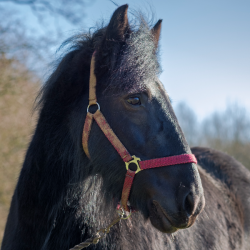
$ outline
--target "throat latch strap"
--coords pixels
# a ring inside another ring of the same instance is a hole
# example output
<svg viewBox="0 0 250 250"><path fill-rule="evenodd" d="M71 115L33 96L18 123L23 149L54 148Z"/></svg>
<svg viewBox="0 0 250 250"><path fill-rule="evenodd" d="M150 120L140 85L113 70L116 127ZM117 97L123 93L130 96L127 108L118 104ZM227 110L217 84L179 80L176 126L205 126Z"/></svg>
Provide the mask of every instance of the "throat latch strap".
<svg viewBox="0 0 250 250"><path fill-rule="evenodd" d="M127 204L128 202L130 192L135 175L141 171L147 169L187 163L197 163L196 157L192 154L185 154L154 159L142 161L136 156L131 156L128 151L116 135L107 122L100 109L100 106L97 101L96 94L96 77L94 72L95 66L95 51L92 56L90 69L89 90L89 104L87 110L87 114L83 130L82 139L82 143L84 151L89 159L91 158L89 153L88 146L88 142L93 120L94 119L102 131L113 146L121 157L125 164L127 171L123 187L121 198L121 206L127 211L131 211ZM96 112L93 114L89 112L89 107L96 104L98 108ZM137 166L137 169L129 169L132 168L132 164Z"/></svg>

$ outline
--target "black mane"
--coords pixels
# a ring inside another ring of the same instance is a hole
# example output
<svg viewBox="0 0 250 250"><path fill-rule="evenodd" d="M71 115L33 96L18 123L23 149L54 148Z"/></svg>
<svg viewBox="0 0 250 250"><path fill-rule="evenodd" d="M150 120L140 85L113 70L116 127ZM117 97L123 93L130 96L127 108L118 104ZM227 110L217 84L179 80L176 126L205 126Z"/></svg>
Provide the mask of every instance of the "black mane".
<svg viewBox="0 0 250 250"><path fill-rule="evenodd" d="M77 214L80 225L84 228L85 223L96 230L98 223L104 226L112 218L114 211L109 209L110 213L103 214L104 206L110 206L108 200L112 200L102 187L102 182L99 176L89 177L88 181L83 182L87 176L91 175L91 166L84 158L81 143L82 124L84 123L85 115L76 119L74 115L78 110L86 107L82 107L82 96L88 95L90 62L93 52L97 50L97 64L95 72L98 79L109 79L96 84L103 84L108 83L105 87L105 94L128 90L135 91L143 88L160 73L160 68L155 50L156 50L151 30L144 17L138 18L139 24L128 30L124 41L121 46L120 41L111 40L103 47L107 26L74 36L64 42L60 48L67 48L67 52L62 58L56 68L42 88L37 99L37 107L40 111L40 115L37 130L43 130L36 134L43 134L43 138L37 138L37 142L43 140L41 145L35 149L35 158L40 157L42 161L46 161L43 165L48 167L44 179L48 175L58 175L58 169L61 177L54 180L61 183L52 183L47 187L41 187L38 193L45 194L49 191L54 204L55 199L60 201L53 211L49 211L51 230L61 216L67 217L64 227L68 228L72 227L71 214ZM111 51L118 53L110 57ZM58 165L51 170L50 166ZM104 192L107 199L102 198ZM100 156L104 153L100 151ZM96 223L97 219L101 222ZM46 243L43 248L46 249ZM54 229L54 233L58 231Z"/></svg>

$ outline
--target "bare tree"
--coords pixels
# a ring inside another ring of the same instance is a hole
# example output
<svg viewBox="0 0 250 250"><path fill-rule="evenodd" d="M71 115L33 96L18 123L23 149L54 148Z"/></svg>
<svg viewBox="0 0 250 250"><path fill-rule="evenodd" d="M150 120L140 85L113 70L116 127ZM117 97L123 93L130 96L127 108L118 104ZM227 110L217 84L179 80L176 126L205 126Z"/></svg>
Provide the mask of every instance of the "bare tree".
<svg viewBox="0 0 250 250"><path fill-rule="evenodd" d="M46 14L57 15L62 17L73 24L78 24L83 20L84 16L85 7L86 7L95 1L93 0L69 0L71 1L65 0L0 0L0 4L2 3L6 3L11 2L20 5L28 5L34 13L36 15L41 19Z"/></svg>
<svg viewBox="0 0 250 250"><path fill-rule="evenodd" d="M62 41L62 35L63 25L65 25L65 21L69 23L69 27L75 27L79 28L85 18L86 8L95 0L70 0L72 1L64 0L0 0L0 14L1 18L0 23L0 54L8 57L9 58L14 58L25 64L31 69L35 70L38 75L42 76L45 68L47 68L45 65L51 62L51 58L53 58L55 47L60 46L58 41ZM40 25L41 32L34 32L30 26L18 15L21 10L20 10L14 6L24 5L38 18L38 22Z"/></svg>
<svg viewBox="0 0 250 250"><path fill-rule="evenodd" d="M229 103L225 111L223 112L216 112L209 117L204 120L201 127L202 133L202 144L225 152L234 157L241 162L250 169L250 116L246 109L242 106L236 103Z"/></svg>
<svg viewBox="0 0 250 250"><path fill-rule="evenodd" d="M197 117L193 110L184 102L180 102L177 106L176 105L175 112L181 127L190 146L195 146L199 144L200 137L199 132Z"/></svg>
<svg viewBox="0 0 250 250"><path fill-rule="evenodd" d="M232 143L232 142L236 143L240 142L245 143L250 142L250 116L245 108L236 103L229 103L225 111L223 112L216 112L207 118L203 122L202 129L204 141L205 144L211 144L211 139L217 146L221 146L224 144Z"/></svg>
<svg viewBox="0 0 250 250"><path fill-rule="evenodd" d="M198 123L196 115L190 107L185 102L180 102L175 109L177 117L187 139L188 143L192 146L204 146L213 148L225 152L234 157L250 169L250 113L243 107L236 103L229 103L225 111L219 112L215 112L206 118L200 123Z"/></svg>
<svg viewBox="0 0 250 250"><path fill-rule="evenodd" d="M27 27L22 23L22 21L15 17L11 11L7 10L7 11L0 6L0 12L1 16L0 25L0 58L12 58L22 63L27 66L33 66L37 64L42 65L46 63L47 58L49 58L49 52L48 47L53 44L54 40L49 36L35 36L29 35L27 31ZM34 68L35 67L29 67Z"/></svg>

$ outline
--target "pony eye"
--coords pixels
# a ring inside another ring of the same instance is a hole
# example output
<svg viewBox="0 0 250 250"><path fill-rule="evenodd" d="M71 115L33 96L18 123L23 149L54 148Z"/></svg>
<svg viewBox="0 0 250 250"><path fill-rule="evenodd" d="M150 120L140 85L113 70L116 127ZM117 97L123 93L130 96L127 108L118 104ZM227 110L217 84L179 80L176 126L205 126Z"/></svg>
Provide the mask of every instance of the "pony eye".
<svg viewBox="0 0 250 250"><path fill-rule="evenodd" d="M141 103L140 98L138 97L131 97L127 99L127 102L132 105L140 105Z"/></svg>

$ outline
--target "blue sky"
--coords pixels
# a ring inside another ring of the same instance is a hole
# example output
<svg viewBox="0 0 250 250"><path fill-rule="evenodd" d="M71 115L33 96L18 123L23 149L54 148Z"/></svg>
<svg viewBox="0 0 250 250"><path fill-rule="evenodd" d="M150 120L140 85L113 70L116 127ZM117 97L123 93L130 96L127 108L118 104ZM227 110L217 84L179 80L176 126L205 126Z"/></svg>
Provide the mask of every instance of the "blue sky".
<svg viewBox="0 0 250 250"><path fill-rule="evenodd" d="M181 101L185 101L196 113L200 120L216 110L219 111L224 109L227 103L236 101L240 104L244 106L250 111L250 0L202 0L150 0L146 1L138 0L134 1L130 0L125 1L115 0L120 5L128 3L130 8L146 11L152 7L156 22L159 18L163 19L161 38L160 43L161 53L161 60L163 72L160 78L173 101L174 106ZM98 20L103 19L108 21L116 7L109 0L96 0L83 11L86 15L82 26L83 30L95 25ZM23 8L24 18L27 18L28 25L32 25L37 30L42 29L35 18L28 12L30 8L18 7ZM66 23L62 23L63 36L59 44L66 38L75 32L74 28Z"/></svg>

